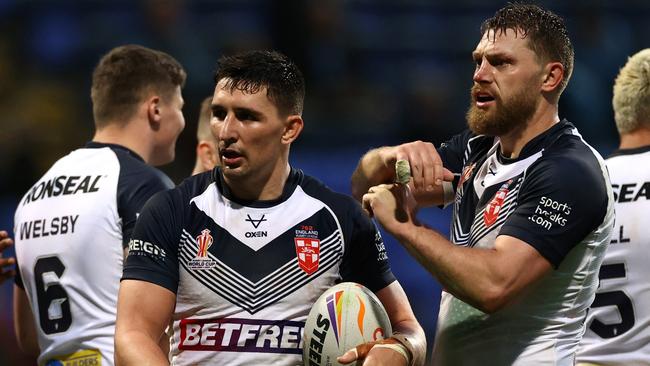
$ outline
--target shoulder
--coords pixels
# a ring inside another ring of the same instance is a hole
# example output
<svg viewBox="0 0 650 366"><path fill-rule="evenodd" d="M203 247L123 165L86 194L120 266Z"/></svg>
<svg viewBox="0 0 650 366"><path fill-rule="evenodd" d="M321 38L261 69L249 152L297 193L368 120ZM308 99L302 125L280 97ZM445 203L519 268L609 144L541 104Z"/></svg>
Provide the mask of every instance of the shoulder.
<svg viewBox="0 0 650 366"><path fill-rule="evenodd" d="M305 174L304 175L299 185L305 193L312 197L321 201L335 212L338 214L346 213L351 214L361 213L361 209L359 203L353 199L350 195L348 195L334 191L328 187L322 182L316 178Z"/></svg>
<svg viewBox="0 0 650 366"><path fill-rule="evenodd" d="M172 188L174 185L170 178L164 173L158 169L152 166L147 164L139 158L135 156L129 151L121 149L111 148L111 150L115 153L120 165L120 180L124 181L142 184L152 184L157 185L163 188Z"/></svg>
<svg viewBox="0 0 650 366"><path fill-rule="evenodd" d="M177 190L180 194L190 197L196 196L204 191L210 184L214 182L214 171L209 171L201 173L186 178L178 185Z"/></svg>
<svg viewBox="0 0 650 366"><path fill-rule="evenodd" d="M580 186L586 184L590 184L604 188L606 187L604 160L597 151L590 146L578 135L568 133L561 136L551 144L546 147L537 163L531 166L531 170L543 173L549 179L560 181L565 185L569 186L574 185Z"/></svg>
<svg viewBox="0 0 650 366"><path fill-rule="evenodd" d="M212 181L210 172L206 172L184 179L178 186L160 191L153 195L148 206L173 209L175 212L180 214L185 208L189 206L189 202L195 197L201 194L208 186Z"/></svg>

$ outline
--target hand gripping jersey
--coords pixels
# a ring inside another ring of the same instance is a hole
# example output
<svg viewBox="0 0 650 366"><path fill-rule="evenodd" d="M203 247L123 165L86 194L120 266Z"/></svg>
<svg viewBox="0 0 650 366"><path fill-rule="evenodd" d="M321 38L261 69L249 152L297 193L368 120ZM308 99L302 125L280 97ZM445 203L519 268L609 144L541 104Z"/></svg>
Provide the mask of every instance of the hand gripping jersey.
<svg viewBox="0 0 650 366"><path fill-rule="evenodd" d="M376 292L395 280L389 267L383 242L375 226L352 198L331 191L319 182L297 170L292 170L280 198L272 201L242 201L233 197L223 180L220 169L189 178L175 189L158 194L146 205L137 222L122 278L147 281L164 287L177 294L170 351L172 365L301 365L303 327L312 305L321 293L341 280L358 282Z"/></svg>
<svg viewBox="0 0 650 366"><path fill-rule="evenodd" d="M584 142L570 122L562 121L529 142L517 159L507 159L500 155L498 138L483 136L473 136L468 132L457 136L439 149L445 166L460 175L454 182L456 193L450 238L457 245L479 248L493 248L497 235L508 235L528 243L553 265L554 270L524 292L517 301L492 314L485 314L443 290L433 356L435 365L489 365L493 366L528 365L573 365L578 343L583 333L586 312L593 299L598 283L598 270L603 259L614 222L613 197L602 158Z"/></svg>
<svg viewBox="0 0 650 366"><path fill-rule="evenodd" d="M600 284L586 321L587 329L582 341L578 355L578 361L604 365L650 365L650 171L647 167L650 163L650 146L616 151L606 162L610 173L616 202L616 222L612 238L600 271Z"/></svg>
<svg viewBox="0 0 650 366"><path fill-rule="evenodd" d="M123 259L123 249L127 243L138 213L145 202L153 193L172 187L173 183L163 173L148 165L134 153L120 146L92 142L57 161L43 177L30 189L20 202L15 214L15 247L19 269L16 284L25 289L33 310L41 352L38 364L67 365L77 364L94 365L113 365L113 345L117 298Z"/></svg>

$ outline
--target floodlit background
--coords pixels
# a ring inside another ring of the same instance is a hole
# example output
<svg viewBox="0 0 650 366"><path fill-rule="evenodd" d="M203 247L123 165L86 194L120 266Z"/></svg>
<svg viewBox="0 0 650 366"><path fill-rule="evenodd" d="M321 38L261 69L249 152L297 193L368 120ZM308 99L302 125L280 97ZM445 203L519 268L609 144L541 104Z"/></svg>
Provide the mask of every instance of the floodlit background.
<svg viewBox="0 0 650 366"><path fill-rule="evenodd" d="M465 128L464 115L468 105L473 65L470 54L480 37L479 25L506 2L466 0L417 0L387 1L355 0L301 0L267 1L258 0L128 1L124 0L36 1L0 0L0 228L12 229L15 204L56 159L91 139L93 131L92 112L89 94L91 73L99 58L111 48L125 43L135 43L166 51L182 62L189 75L184 93L187 126L177 143L177 161L161 168L178 183L193 170L196 122L200 101L213 92L212 73L215 62L221 55L248 49L278 49L291 57L304 71L307 84L304 132L292 149L292 164L319 178L336 190L349 193L349 177L360 155L371 147L420 139L438 144ZM574 2L556 0L538 2L565 17L576 51L575 73L560 103L560 114L577 125L585 138L605 156L618 144L611 111L611 83L629 54L650 46L650 1L611 0ZM384 234L394 271L408 294L416 313L432 344L438 307L439 285L391 238ZM35 362L21 358L13 336L11 293L11 282L0 285L0 365L29 365ZM450 210L429 209L421 213L424 221L446 233Z"/></svg>

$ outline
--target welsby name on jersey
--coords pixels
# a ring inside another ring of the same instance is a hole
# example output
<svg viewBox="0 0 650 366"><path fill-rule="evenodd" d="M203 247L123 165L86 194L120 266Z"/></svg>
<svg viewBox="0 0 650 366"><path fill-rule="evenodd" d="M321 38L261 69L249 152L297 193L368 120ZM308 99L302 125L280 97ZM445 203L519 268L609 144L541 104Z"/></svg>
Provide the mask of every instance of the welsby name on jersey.
<svg viewBox="0 0 650 366"><path fill-rule="evenodd" d="M74 233L75 228L79 215L67 215L65 216L51 218L49 221L45 218L24 222L20 224L20 231L19 235L21 240L25 239L45 237L52 235L61 235L70 233Z"/></svg>
<svg viewBox="0 0 650 366"><path fill-rule="evenodd" d="M101 175L91 176L70 176L63 175L54 177L46 181L42 181L34 186L25 196L22 203L24 205L37 200L45 198L56 197L60 195L71 195L81 193L88 193L97 192L99 189L98 183L102 177Z"/></svg>

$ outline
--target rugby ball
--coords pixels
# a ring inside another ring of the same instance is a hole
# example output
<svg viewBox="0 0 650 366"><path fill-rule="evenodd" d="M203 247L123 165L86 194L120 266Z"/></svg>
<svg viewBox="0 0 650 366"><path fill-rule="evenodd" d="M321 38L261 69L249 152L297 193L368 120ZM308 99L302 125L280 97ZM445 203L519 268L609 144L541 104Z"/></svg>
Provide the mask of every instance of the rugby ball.
<svg viewBox="0 0 650 366"><path fill-rule="evenodd" d="M313 305L305 324L303 340L303 361L305 366L337 366L341 364L336 361L337 357L360 344L390 337L392 333L390 321L384 307L374 293L362 285L351 282L345 282L336 285L324 292Z"/></svg>

